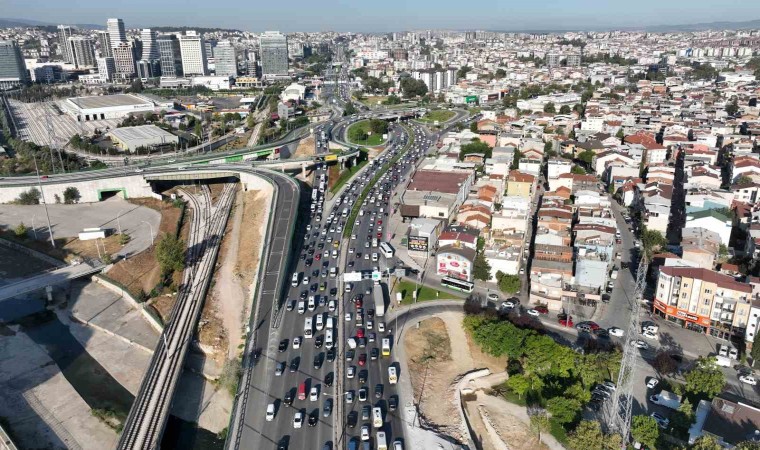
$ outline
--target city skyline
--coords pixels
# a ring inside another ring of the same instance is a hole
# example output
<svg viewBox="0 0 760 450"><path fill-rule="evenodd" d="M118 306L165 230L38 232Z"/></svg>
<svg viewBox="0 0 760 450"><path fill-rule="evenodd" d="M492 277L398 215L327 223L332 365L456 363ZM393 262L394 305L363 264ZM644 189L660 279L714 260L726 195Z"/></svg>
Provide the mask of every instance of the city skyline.
<svg viewBox="0 0 760 450"><path fill-rule="evenodd" d="M324 11L340 11L340 14L305 14L301 17L283 13L277 4L255 5L239 0L233 0L222 8L215 5L198 5L189 10L183 9L185 5L175 0L161 2L160 6L147 0L137 0L130 4L130 9L119 8L89 0L83 0L73 9L48 0L43 0L32 7L20 0L9 0L4 9L4 18L16 18L53 23L100 24L110 17L122 17L128 28L142 28L162 26L215 27L257 32L274 29L290 32L299 31L328 31L383 32L433 28L462 30L477 29L496 31L546 31L632 29L668 25L678 25L724 21L733 22L760 19L760 5L747 4L738 0L723 2L709 0L697 5L681 0L672 0L666 3L649 0L638 2L633 12L617 4L595 0L574 0L566 2L547 2L539 9L530 3L512 1L480 0L463 5L452 2L434 2L426 0L412 4L394 0L375 6L360 6L340 0L329 0L318 7ZM295 0L288 11L300 10L308 12L314 5L303 0Z"/></svg>

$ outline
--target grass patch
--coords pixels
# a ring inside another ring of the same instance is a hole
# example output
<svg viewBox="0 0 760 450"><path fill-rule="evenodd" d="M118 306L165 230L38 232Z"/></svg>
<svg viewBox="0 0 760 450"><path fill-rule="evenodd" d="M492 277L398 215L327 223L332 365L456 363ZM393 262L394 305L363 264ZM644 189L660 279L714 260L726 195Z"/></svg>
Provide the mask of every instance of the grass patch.
<svg viewBox="0 0 760 450"><path fill-rule="evenodd" d="M331 187L330 192L334 194L336 192L354 175L362 169L362 168L369 162L365 160L343 171L333 186Z"/></svg>
<svg viewBox="0 0 760 450"><path fill-rule="evenodd" d="M455 111L443 110L432 110L419 119L420 122L433 123L437 121L441 123L448 121L456 115Z"/></svg>
<svg viewBox="0 0 760 450"><path fill-rule="evenodd" d="M370 134L371 132L368 120L362 120L351 125L348 129L346 133L348 141L353 144L369 146L376 146L382 144L384 141L381 134ZM367 139L365 140L357 139L356 135L368 134Z"/></svg>
<svg viewBox="0 0 760 450"><path fill-rule="evenodd" d="M218 381L221 386L233 397L236 395L239 381L242 374L242 367L241 360L237 358L227 359L224 365L222 373Z"/></svg>
<svg viewBox="0 0 760 450"><path fill-rule="evenodd" d="M105 409L93 408L91 411L91 415L99 419L99 420L118 433L120 433L123 429L124 424L126 420L126 416L109 409Z"/></svg>
<svg viewBox="0 0 760 450"><path fill-rule="evenodd" d="M552 418L549 419L550 428L549 429L549 433L561 444L565 447L568 448L567 432L562 425Z"/></svg>
<svg viewBox="0 0 760 450"><path fill-rule="evenodd" d="M457 297L447 292L424 286L418 286L417 295L417 301L425 301L443 299L456 299ZM414 303L413 293L415 289L415 283L408 281L400 281L396 288L396 292L402 292L402 304L409 304Z"/></svg>

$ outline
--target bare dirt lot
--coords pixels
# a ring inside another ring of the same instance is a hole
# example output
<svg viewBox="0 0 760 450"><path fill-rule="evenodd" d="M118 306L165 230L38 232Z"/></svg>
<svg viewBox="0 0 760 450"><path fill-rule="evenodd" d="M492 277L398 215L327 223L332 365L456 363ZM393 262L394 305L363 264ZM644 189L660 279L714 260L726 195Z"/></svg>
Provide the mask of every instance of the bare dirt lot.
<svg viewBox="0 0 760 450"><path fill-rule="evenodd" d="M296 158L311 156L314 154L315 146L315 139L312 135L300 141L298 146L293 157Z"/></svg>

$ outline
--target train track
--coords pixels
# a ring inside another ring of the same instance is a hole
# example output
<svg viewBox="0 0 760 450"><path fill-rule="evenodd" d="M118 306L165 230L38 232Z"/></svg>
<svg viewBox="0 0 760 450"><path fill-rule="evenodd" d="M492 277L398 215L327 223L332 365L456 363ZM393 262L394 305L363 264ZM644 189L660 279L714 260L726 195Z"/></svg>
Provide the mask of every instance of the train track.
<svg viewBox="0 0 760 450"><path fill-rule="evenodd" d="M201 195L192 195L185 191L181 191L193 210L183 282L168 321L131 409L118 445L118 449L156 449L160 447L161 436L168 417L172 399L201 310L202 305L214 268L221 240L234 198L235 184L230 183L226 184L214 206L208 186L203 186Z"/></svg>

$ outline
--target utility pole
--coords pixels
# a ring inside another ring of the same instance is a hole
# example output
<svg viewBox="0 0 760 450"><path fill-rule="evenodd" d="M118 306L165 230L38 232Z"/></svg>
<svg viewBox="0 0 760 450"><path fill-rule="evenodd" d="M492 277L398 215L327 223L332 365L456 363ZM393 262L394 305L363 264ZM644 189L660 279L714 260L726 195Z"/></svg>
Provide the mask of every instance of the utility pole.
<svg viewBox="0 0 760 450"><path fill-rule="evenodd" d="M48 210L43 189L41 184L41 180L37 163L36 158L36 154L33 154L33 156L37 178L38 186L41 198L45 211L48 226L48 230L52 247L55 248L55 244Z"/></svg>
<svg viewBox="0 0 760 450"><path fill-rule="evenodd" d="M640 328L640 321L639 316L641 303L646 285L646 273L648 269L648 264L646 250L641 248L640 262L636 274L636 284L632 298L631 311L631 316L624 344L623 353L617 383L617 388L612 398L607 402L604 412L604 422L609 432L616 432L621 435L624 448L628 441L630 432L632 413L634 374L636 367L636 360L639 349L634 345L639 336Z"/></svg>

